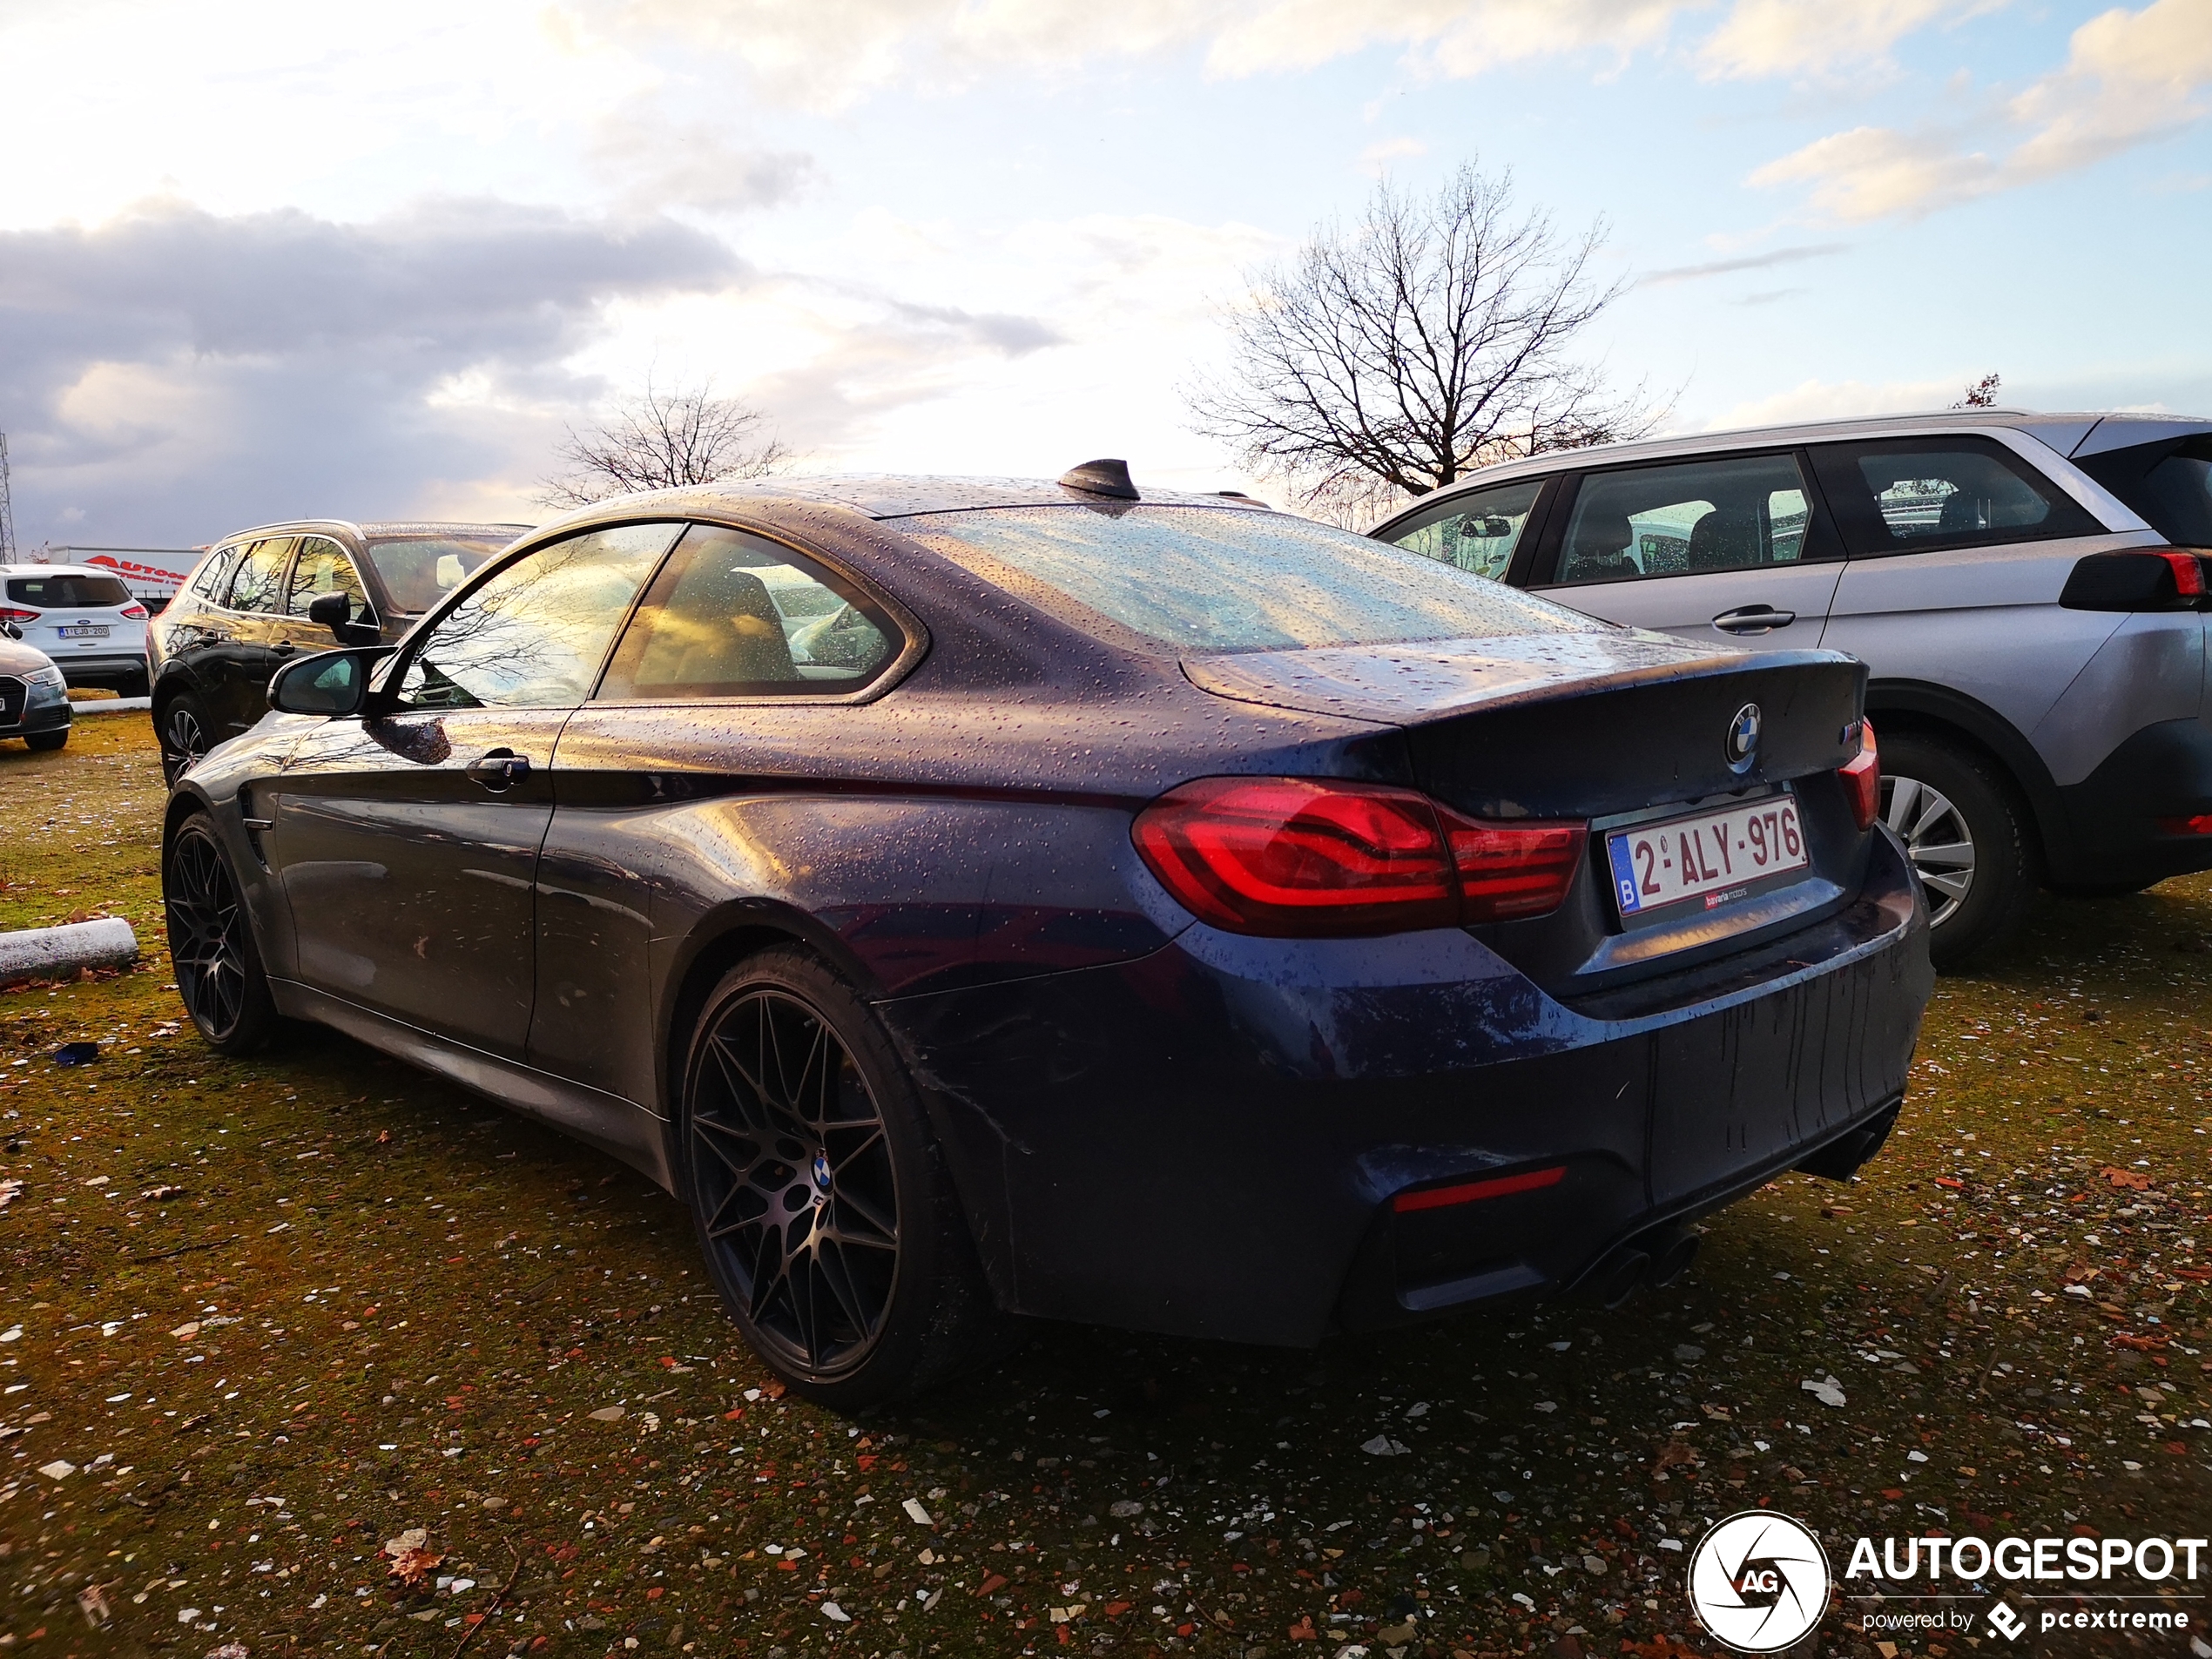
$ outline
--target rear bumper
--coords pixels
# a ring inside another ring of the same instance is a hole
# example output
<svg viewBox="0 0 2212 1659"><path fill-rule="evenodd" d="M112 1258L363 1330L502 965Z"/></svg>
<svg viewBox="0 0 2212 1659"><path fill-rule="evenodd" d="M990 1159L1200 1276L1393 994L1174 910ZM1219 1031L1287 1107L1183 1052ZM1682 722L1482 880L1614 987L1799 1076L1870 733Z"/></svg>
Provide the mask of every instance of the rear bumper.
<svg viewBox="0 0 2212 1659"><path fill-rule="evenodd" d="M2166 826L2171 821L2212 818L2212 725L2191 717L2144 725L2119 745L2086 779L2058 790L2071 846L2052 848L2050 875L2062 884L2145 884L2175 875L2212 869L2212 833L2184 833Z"/></svg>
<svg viewBox="0 0 2212 1659"><path fill-rule="evenodd" d="M1288 1345L1502 1297L1568 1291L1625 1239L1723 1205L1894 1109L1931 987L1925 915L1899 850L1878 836L1865 890L1842 913L1743 955L1565 1005L1464 934L1447 931L1365 941L1274 942L1194 928L1140 961L877 1005L926 1086L995 1287L1020 1312L1188 1335ZM1398 1194L1558 1170L1557 1177L1498 1197L1399 1213Z"/></svg>
<svg viewBox="0 0 2212 1659"><path fill-rule="evenodd" d="M71 685L85 684L146 673L149 661L146 652L104 651L97 652L73 652L49 653Z"/></svg>

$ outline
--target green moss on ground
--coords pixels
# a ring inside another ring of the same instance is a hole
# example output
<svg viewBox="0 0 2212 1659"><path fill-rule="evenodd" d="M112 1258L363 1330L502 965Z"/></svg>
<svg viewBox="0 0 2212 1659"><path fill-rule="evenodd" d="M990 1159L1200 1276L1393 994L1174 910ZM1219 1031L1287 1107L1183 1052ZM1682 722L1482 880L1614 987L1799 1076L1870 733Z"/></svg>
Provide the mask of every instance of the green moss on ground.
<svg viewBox="0 0 2212 1659"><path fill-rule="evenodd" d="M716 1305L675 1203L608 1160L332 1035L308 1034L250 1063L220 1060L191 1035L158 954L135 974L0 995L0 1178L22 1184L0 1217L0 1644L23 1653L202 1653L233 1639L257 1653L725 1653L1333 1652L1348 1642L1460 1652L1714 1650L1689 1619L1675 1541L1754 1503L1798 1514L1830 1539L1944 1530L2200 1534L2211 1508L2205 1304L2212 880L2191 879L2120 902L2046 905L2008 954L1938 989L1905 1123L1870 1177L1844 1189L1793 1176L1716 1218L1692 1277L1616 1314L1543 1308L1287 1354L1044 1326L1021 1356L915 1407L853 1422L777 1397ZM59 756L0 745L0 926L40 925L96 907L128 915L157 948L159 771L142 720L88 718ZM379 1547L416 1526L442 1560L413 1593L392 1577ZM57 1046L99 1041L97 1064L55 1067ZM1832 1615L1823 1649L1873 1652ZM1845 1404L1827 1406L1802 1386L1833 1377Z"/></svg>

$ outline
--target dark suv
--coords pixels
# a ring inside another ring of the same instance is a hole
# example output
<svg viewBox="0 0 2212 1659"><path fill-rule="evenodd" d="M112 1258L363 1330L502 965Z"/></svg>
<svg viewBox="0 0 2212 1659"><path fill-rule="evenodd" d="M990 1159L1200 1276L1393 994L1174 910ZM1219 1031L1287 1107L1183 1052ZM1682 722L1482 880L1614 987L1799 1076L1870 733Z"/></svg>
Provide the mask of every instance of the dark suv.
<svg viewBox="0 0 2212 1659"><path fill-rule="evenodd" d="M165 772L172 779L209 748L250 728L266 712L266 687L274 671L293 654L339 644L395 643L415 619L529 526L496 523L354 523L339 521L304 521L246 530L219 543L197 567L150 631L152 719L161 746Z"/></svg>

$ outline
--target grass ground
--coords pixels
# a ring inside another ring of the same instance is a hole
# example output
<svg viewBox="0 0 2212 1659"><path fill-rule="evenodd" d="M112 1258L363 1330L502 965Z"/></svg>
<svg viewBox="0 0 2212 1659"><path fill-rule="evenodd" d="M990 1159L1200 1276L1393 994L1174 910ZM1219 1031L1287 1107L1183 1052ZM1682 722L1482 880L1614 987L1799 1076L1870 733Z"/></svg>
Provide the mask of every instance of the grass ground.
<svg viewBox="0 0 2212 1659"><path fill-rule="evenodd" d="M1282 1353L1048 1326L1010 1363L914 1407L850 1422L779 1395L718 1311L676 1204L611 1162L331 1035L308 1035L248 1063L220 1060L192 1035L160 954L156 834L164 792L144 720L87 717L58 755L0 744L0 927L45 925L90 909L129 916L150 954L138 972L0 996L0 1646L25 1653L592 1654L635 1650L763 1656L1109 1652L1711 1653L1682 1595L1682 1548L1718 1516L1764 1503L1805 1519L1828 1540L1939 1532L2202 1535L2212 1514L2206 1281L2212 879L2096 905L2049 902L2007 954L1938 986L1904 1122L1870 1176L1846 1188L1791 1176L1715 1218L1694 1274L1614 1315L1555 1306ZM1822 1650L1875 1654L1849 1602L1824 1622ZM414 1527L436 1563L409 1588L382 1548ZM60 1067L57 1048L98 1042L95 1063ZM1941 1657L1949 1637L1892 1642Z"/></svg>

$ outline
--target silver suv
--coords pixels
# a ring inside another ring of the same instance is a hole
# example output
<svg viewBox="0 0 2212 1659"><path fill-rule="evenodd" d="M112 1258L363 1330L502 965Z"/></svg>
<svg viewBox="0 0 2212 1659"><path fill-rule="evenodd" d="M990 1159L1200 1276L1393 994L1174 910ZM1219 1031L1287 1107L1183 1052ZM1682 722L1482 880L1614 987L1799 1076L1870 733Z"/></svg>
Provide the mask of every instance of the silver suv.
<svg viewBox="0 0 2212 1659"><path fill-rule="evenodd" d="M2212 866L2212 691L2206 675L2207 578L2212 568L2212 420L1977 410L1717 433L1555 453L1483 469L1379 526L1372 535L1615 621L1717 644L1840 649L1868 663L1870 723L1878 732L1885 819L1905 842L1928 892L1937 963L1952 966L2009 930L2039 881L2066 894L2118 894Z"/></svg>

